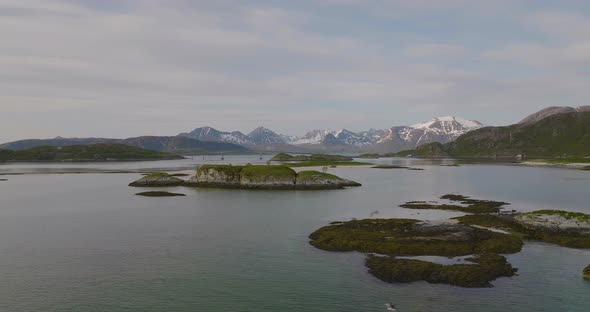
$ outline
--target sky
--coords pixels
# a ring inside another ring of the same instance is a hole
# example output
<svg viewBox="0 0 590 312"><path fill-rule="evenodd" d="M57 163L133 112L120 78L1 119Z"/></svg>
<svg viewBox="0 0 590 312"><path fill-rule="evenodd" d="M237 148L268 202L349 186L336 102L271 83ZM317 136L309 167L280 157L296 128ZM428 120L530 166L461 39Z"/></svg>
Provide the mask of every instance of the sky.
<svg viewBox="0 0 590 312"><path fill-rule="evenodd" d="M590 1L503 0L485 1L458 0L116 0L0 0L0 142L29 138L74 137L108 137L121 138L142 135L173 135L203 126L247 132L260 125L284 134L299 135L316 128L348 129L356 131L417 123L438 116L454 115L492 125L505 125L517 122L528 114L548 106L590 106Z"/></svg>

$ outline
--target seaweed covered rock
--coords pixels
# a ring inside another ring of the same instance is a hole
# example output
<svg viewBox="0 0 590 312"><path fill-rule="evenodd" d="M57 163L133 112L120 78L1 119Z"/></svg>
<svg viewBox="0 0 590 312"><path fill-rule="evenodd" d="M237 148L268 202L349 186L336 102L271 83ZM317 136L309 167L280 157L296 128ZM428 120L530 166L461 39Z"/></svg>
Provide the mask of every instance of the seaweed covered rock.
<svg viewBox="0 0 590 312"><path fill-rule="evenodd" d="M442 283L466 287L490 287L490 281L502 276L512 276L517 271L498 253L507 254L519 252L524 244L517 235L506 234L459 224L448 223L438 224L430 224L411 219L369 219L344 222L335 222L319 229L310 235L310 244L320 249L331 251L355 251L381 254L369 256L366 262L371 274L386 282L409 282L422 280L434 283ZM441 256L450 257L475 255L479 255L465 260L474 264L442 265L420 260L395 258L402 256Z"/></svg>
<svg viewBox="0 0 590 312"><path fill-rule="evenodd" d="M389 283L400 282L406 283L417 281L426 281L430 283L440 283L454 285L464 287L491 287L490 282L500 277L512 277L517 271L507 261L505 257L495 254L482 254L465 260L474 264L467 264L443 265L426 261L411 259L402 259L386 256L378 256L372 255L368 257L365 264L369 269L369 273L382 280Z"/></svg>
<svg viewBox="0 0 590 312"><path fill-rule="evenodd" d="M162 186L178 186L183 184L184 180L174 177L166 173L155 172L146 175L139 179L129 184L129 186L143 187Z"/></svg>
<svg viewBox="0 0 590 312"><path fill-rule="evenodd" d="M410 209L424 209L443 210L458 211L468 213L485 214L501 212L500 211L505 205L509 205L509 203L497 201L474 199L466 196L453 194L448 194L440 197L440 199L451 201L451 204L440 204L435 201L413 201L402 204L400 207Z"/></svg>
<svg viewBox="0 0 590 312"><path fill-rule="evenodd" d="M496 253L509 254L519 252L523 244L522 240L515 235L505 234L458 224L447 223L441 224L430 224L411 219L368 219L364 220L355 220L334 224L320 228L310 235L310 244L320 249L331 251L354 251L374 253L395 256L446 256L450 257L486 253Z"/></svg>
<svg viewBox="0 0 590 312"><path fill-rule="evenodd" d="M589 265L583 270L582 274L583 272L583 278L587 280L590 280L590 265Z"/></svg>

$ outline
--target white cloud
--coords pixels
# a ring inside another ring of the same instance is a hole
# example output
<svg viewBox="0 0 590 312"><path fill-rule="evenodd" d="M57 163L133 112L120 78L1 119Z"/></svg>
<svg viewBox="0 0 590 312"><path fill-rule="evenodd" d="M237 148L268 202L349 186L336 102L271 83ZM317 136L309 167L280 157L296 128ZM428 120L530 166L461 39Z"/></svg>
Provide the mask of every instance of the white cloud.
<svg viewBox="0 0 590 312"><path fill-rule="evenodd" d="M409 123L441 114L458 114L488 122L505 119L494 108L521 105L523 111L551 104L569 92L577 92L579 97L589 94L581 87L590 80L579 73L579 67L589 63L590 40L583 30L557 36L567 30L559 28L558 18L547 13L522 19L525 25L545 35L568 40L508 42L504 41L483 48L469 38L434 38L409 24L380 30L407 34L407 38L373 37L368 29L353 34L322 29L323 15L316 11L233 1L126 1L124 9L84 7L77 1L0 0L0 141L32 136L101 136L120 137L144 134L170 135L204 125L245 131L262 124L283 132L298 134L308 128L323 127L359 129ZM377 6L413 10L455 8L463 6L479 10L467 1L437 2L424 1L360 2L353 0L324 0L324 5L357 5L371 12ZM523 70L516 75L500 73L496 68L506 64L552 69L537 79L530 79L540 72ZM578 18L574 25L583 26L584 18ZM49 118L53 125L42 128ZM560 82L552 82L551 78L558 75ZM569 96L574 103L580 99Z"/></svg>

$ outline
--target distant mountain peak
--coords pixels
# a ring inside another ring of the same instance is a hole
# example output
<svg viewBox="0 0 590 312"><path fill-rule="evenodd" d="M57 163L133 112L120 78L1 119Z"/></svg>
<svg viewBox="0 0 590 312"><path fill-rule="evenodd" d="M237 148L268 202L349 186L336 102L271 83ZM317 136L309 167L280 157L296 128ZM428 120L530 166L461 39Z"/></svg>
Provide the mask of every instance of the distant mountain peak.
<svg viewBox="0 0 590 312"><path fill-rule="evenodd" d="M265 127L259 126L247 135L253 144L269 144L284 143L283 136L279 135L273 131Z"/></svg>
<svg viewBox="0 0 590 312"><path fill-rule="evenodd" d="M453 123L461 126L467 129L471 129L471 130L479 128L483 126L483 124L477 121L473 120L468 120L460 117L452 116L444 116L440 117L436 117L425 123L420 123L410 126L412 128L429 128L438 125L442 123Z"/></svg>
<svg viewBox="0 0 590 312"><path fill-rule="evenodd" d="M566 113L585 112L590 112L590 105L588 106L582 106L574 108L569 106L552 106L545 108L526 117L519 122L519 124L534 123L539 121L545 118L553 115Z"/></svg>

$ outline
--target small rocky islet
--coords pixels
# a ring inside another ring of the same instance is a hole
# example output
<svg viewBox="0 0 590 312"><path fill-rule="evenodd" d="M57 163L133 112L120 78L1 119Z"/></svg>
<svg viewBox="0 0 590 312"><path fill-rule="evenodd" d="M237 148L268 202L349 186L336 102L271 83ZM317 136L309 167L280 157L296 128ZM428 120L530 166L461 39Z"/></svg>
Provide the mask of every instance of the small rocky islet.
<svg viewBox="0 0 590 312"><path fill-rule="evenodd" d="M330 251L355 251L369 254L365 263L372 275L386 282L401 282L426 281L430 283L441 283L464 287L491 287L490 282L500 277L509 277L516 274L517 269L512 267L502 255L520 252L523 245L523 240L538 240L572 248L590 248L590 215L556 210L541 210L527 213L505 212L501 209L509 203L498 201L481 200L454 194L447 194L440 198L450 201L450 204L440 204L434 201L424 201L410 202L399 206L410 209L436 209L458 211L471 214L436 223L410 219L370 219L341 222L336 221L310 234L310 244L320 249ZM469 256L463 264L444 265L422 260L399 258L417 256L441 256L448 257ZM583 271L583 278L590 279L590 266Z"/></svg>
<svg viewBox="0 0 590 312"><path fill-rule="evenodd" d="M195 175L188 180L184 180L166 173L151 173L129 184L131 186L147 187L158 186L184 186L218 188L274 190L311 190L340 189L361 186L361 184L328 173L311 170L297 172L290 167L279 165L203 165L197 168Z"/></svg>
<svg viewBox="0 0 590 312"><path fill-rule="evenodd" d="M583 271L583 278L590 281L590 265L588 265Z"/></svg>
<svg viewBox="0 0 590 312"><path fill-rule="evenodd" d="M175 193L164 191L149 191L147 192L143 192L137 193L134 195L149 197L182 197L187 195L180 193Z"/></svg>

